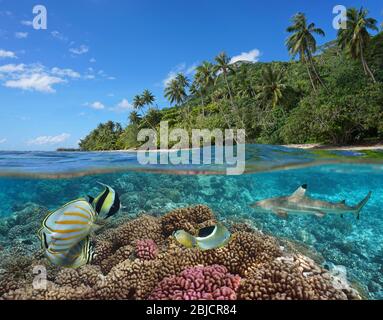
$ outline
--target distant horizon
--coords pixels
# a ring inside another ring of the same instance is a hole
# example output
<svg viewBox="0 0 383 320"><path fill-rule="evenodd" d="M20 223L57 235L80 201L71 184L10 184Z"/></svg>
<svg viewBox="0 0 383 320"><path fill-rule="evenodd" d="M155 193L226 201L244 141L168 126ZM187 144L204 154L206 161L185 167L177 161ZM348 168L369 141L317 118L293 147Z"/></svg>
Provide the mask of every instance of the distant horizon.
<svg viewBox="0 0 383 320"><path fill-rule="evenodd" d="M54 151L58 148L77 148L78 142L100 123L110 120L126 125L134 96L147 88L156 96L158 105L162 108L171 106L163 96L164 85L180 70L192 78L196 66L204 60L212 61L217 54L224 50L234 61L243 60L251 62L291 61L285 46L287 35L286 29L292 16L298 12L305 12L309 20L325 31L326 37L317 37L319 46L335 39L336 31L332 26L334 6L340 4L330 0L315 3L299 0L290 3L278 0L261 2L250 0L238 0L233 7L232 1L198 0L191 4L176 0L155 1L109 0L84 0L75 2L41 1L47 10L48 18L47 30L36 30L32 27L34 0L0 0L0 92L2 113L0 119L0 149L6 151ZM382 20L383 5L377 0L356 1L346 0L341 4L347 7L365 7L380 24Z"/></svg>

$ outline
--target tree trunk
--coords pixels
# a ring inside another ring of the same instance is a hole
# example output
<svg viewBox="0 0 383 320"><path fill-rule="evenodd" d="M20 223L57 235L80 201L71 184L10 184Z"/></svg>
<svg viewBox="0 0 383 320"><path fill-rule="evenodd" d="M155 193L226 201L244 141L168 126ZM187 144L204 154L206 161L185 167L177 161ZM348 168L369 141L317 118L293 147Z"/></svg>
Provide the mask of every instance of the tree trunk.
<svg viewBox="0 0 383 320"><path fill-rule="evenodd" d="M360 53L362 65L364 69L366 75L371 77L372 81L375 83L377 82L374 75L368 65L366 61L364 56L364 52L362 43L360 43L360 49L361 55Z"/></svg>
<svg viewBox="0 0 383 320"><path fill-rule="evenodd" d="M316 77L322 86L328 91L328 89L326 85L324 83L321 77L316 69L314 62L312 58L310 58L312 68L316 76Z"/></svg>
<svg viewBox="0 0 383 320"><path fill-rule="evenodd" d="M308 60L314 73L316 78L323 87L328 91L328 89L324 83L321 77L316 69L313 58L310 52L308 54Z"/></svg>
<svg viewBox="0 0 383 320"><path fill-rule="evenodd" d="M313 88L314 92L317 92L315 84L313 79L312 76L309 64L307 60L307 58L304 54L304 58L306 67L310 80L311 84Z"/></svg>
<svg viewBox="0 0 383 320"><path fill-rule="evenodd" d="M204 118L205 116L205 111L204 107L205 109L204 104L203 93L202 92L200 93L202 105L202 114Z"/></svg>
<svg viewBox="0 0 383 320"><path fill-rule="evenodd" d="M243 127L244 128L245 128L244 123L239 114L239 110L238 109L234 103L234 101L230 86L228 80L226 72L224 72L224 77L228 90L231 103L231 105L233 110L236 114L238 118L238 119Z"/></svg>

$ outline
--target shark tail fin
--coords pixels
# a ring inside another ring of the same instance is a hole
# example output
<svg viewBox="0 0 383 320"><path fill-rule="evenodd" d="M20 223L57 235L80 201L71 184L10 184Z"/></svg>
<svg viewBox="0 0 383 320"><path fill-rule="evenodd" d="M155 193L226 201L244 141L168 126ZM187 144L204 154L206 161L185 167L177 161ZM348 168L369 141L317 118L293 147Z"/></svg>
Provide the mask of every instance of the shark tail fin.
<svg viewBox="0 0 383 320"><path fill-rule="evenodd" d="M355 214L355 216L359 221L360 217L360 213L361 211L370 199L372 194L371 190L366 197L355 207L356 211Z"/></svg>

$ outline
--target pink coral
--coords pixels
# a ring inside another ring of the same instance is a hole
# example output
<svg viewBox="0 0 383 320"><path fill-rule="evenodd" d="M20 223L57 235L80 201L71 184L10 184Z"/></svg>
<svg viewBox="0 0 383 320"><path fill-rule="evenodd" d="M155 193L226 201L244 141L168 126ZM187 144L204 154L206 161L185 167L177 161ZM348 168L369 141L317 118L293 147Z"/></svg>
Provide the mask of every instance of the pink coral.
<svg viewBox="0 0 383 320"><path fill-rule="evenodd" d="M210 266L199 266L185 269L179 276L174 276L163 279L157 286L149 297L150 300L237 300L237 291L240 285L241 278L237 275L231 275L224 266L216 265Z"/></svg>
<svg viewBox="0 0 383 320"><path fill-rule="evenodd" d="M156 244L153 240L147 239L149 240L138 240L136 243L136 248L135 252L137 257L142 260L154 260L156 257L158 253L158 248Z"/></svg>

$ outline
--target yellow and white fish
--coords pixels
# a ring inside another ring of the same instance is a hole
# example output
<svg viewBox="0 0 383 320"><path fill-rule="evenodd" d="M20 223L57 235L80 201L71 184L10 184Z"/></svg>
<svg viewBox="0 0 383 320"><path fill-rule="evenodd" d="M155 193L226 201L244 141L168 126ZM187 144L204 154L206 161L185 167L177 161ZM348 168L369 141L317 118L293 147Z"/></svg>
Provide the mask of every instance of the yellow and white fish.
<svg viewBox="0 0 383 320"><path fill-rule="evenodd" d="M187 248L191 248L196 247L203 251L224 247L230 240L231 234L227 228L221 223L216 224L216 225L199 230L198 238L183 230L176 231L173 235L179 243Z"/></svg>
<svg viewBox="0 0 383 320"><path fill-rule="evenodd" d="M91 244L90 235L83 240L68 250L62 251L53 251L48 248L45 253L46 257L54 264L58 266L69 268L78 268L85 265L90 263L94 257L94 253L93 248Z"/></svg>
<svg viewBox="0 0 383 320"><path fill-rule="evenodd" d="M62 266L66 266L77 267L91 258L90 237L95 231L99 229L104 221L100 219L91 205L84 198L70 202L59 209L48 214L44 220L39 231L39 236L41 240L42 247L45 251L47 258L54 264Z"/></svg>
<svg viewBox="0 0 383 320"><path fill-rule="evenodd" d="M101 185L105 187L104 191L95 198L88 196L89 203L93 206L94 210L96 211L100 218L107 219L117 213L121 209L121 204L118 193L114 189L109 186L102 183L98 182Z"/></svg>

